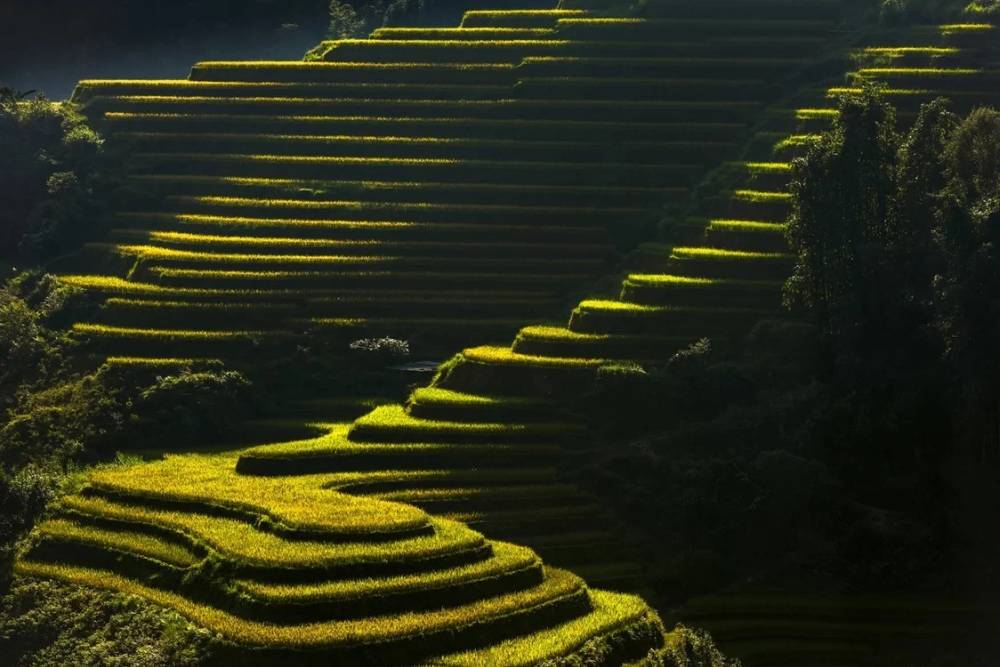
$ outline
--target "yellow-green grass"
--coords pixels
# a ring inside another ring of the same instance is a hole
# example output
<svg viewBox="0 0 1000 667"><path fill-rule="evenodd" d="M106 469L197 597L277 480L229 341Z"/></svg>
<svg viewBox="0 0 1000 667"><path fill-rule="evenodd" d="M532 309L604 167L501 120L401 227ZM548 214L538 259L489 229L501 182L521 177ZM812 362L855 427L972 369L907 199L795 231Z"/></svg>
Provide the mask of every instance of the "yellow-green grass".
<svg viewBox="0 0 1000 667"><path fill-rule="evenodd" d="M349 441L346 437L350 425L327 424L328 432L320 437L248 448L240 452L240 456L247 455L266 458L277 458L293 456L309 457L330 454L361 454L378 452L380 448ZM404 445L385 445L381 447L385 452L442 452L455 451L452 447L435 443L413 443ZM507 449L519 451L534 451L540 454L555 454L562 450L555 446L542 445L529 447L517 446L511 448L474 446L469 448L481 451L495 450L500 451ZM333 476L323 484L334 485L347 482L339 476ZM399 474L391 468L380 468L388 474L393 475ZM370 476L373 471L364 471L365 476ZM357 481L353 476L348 481Z"/></svg>
<svg viewBox="0 0 1000 667"><path fill-rule="evenodd" d="M180 113L193 114L206 120L215 116L234 116L243 124L256 122L258 115L294 117L294 125L299 128L303 122L322 123L353 121L369 123L378 121L397 125L399 117L410 118L404 124L442 123L467 137L470 124L485 123L494 130L519 126L529 128L547 127L544 122L612 123L604 127L621 128L628 119L653 128L685 121L699 123L730 123L741 120L762 107L759 101L690 101L538 100L513 98L501 100L426 100L281 98L263 97L230 98L226 97L121 96L103 98L109 113L133 112L144 117L168 117ZM573 125L563 125L563 131L578 129Z"/></svg>
<svg viewBox="0 0 1000 667"><path fill-rule="evenodd" d="M835 109L819 108L800 108L795 110L795 116L797 120L831 120L836 117L839 112Z"/></svg>
<svg viewBox="0 0 1000 667"><path fill-rule="evenodd" d="M492 85L479 82L463 83L371 82L245 82L223 81L155 80L86 80L79 83L73 94L73 101L79 104L100 106L105 96L140 95L178 95L250 97L308 97L337 99L342 98L404 98L454 99L469 98L478 99L509 96L509 85Z"/></svg>
<svg viewBox="0 0 1000 667"><path fill-rule="evenodd" d="M219 185L252 186L294 189L308 189L321 192L326 188L351 188L368 192L389 193L399 190L417 193L440 189L458 192L490 192L498 194L505 194L513 191L532 193L577 195L587 193L607 195L621 192L642 193L660 192L661 188L624 185L619 186L581 185L552 186L528 184L514 186L496 183L481 183L469 184L445 182L366 180L349 181L331 181L285 178L151 174L135 174L128 177L133 182L175 184L188 183L209 186Z"/></svg>
<svg viewBox="0 0 1000 667"><path fill-rule="evenodd" d="M757 173L786 174L791 172L793 166L788 162L747 162L743 164L748 171Z"/></svg>
<svg viewBox="0 0 1000 667"><path fill-rule="evenodd" d="M628 359L645 361L664 357L692 342L691 336L671 336L666 329L663 335L634 335L598 333L582 333L563 327L533 326L523 328L518 334L513 346L514 351L526 354L536 354L556 357L584 355L612 359Z"/></svg>
<svg viewBox="0 0 1000 667"><path fill-rule="evenodd" d="M118 222L136 230L130 233L138 234L143 231L154 231L158 227L203 234L233 236L278 236L335 240L470 240L485 237L493 239L502 238L520 242L531 240L598 243L607 240L606 231L594 221L581 216L568 216L559 220L533 220L544 216L520 217L510 223L476 220L475 214L468 217L475 222L421 222L412 220L405 222L335 220L310 218L251 217L225 215L196 215L165 213L129 213L117 214Z"/></svg>
<svg viewBox="0 0 1000 667"><path fill-rule="evenodd" d="M242 265L260 266L277 265L286 266L311 265L377 268L418 268L451 264L455 269L467 264L476 268L548 270L558 273L574 271L578 273L598 269L603 264L602 260L583 258L562 259L555 265L536 258L483 258L393 255L268 254L260 253L214 252L175 249L147 244L117 244L112 247L119 254L157 263L182 264L196 264L204 267ZM377 249L377 245L372 243L372 250Z"/></svg>
<svg viewBox="0 0 1000 667"><path fill-rule="evenodd" d="M438 116L366 115L349 114L323 115L240 113L119 112L104 113L104 121L115 131L126 129L195 131L227 131L320 133L435 137L450 136L470 138L516 136L549 140L570 140L587 139L597 133L610 139L640 141L655 138L665 141L672 139L727 139L742 135L745 125L732 118L714 120L698 117L686 119L652 118L632 121L608 120L607 116L587 120L563 118L475 118L463 113L457 117ZM356 181L357 177L347 176L346 182ZM564 187L580 187L585 184L569 184Z"/></svg>
<svg viewBox="0 0 1000 667"><path fill-rule="evenodd" d="M792 202L793 197L790 193L782 192L747 189L739 189L732 192L733 198L746 202L764 204L788 204Z"/></svg>
<svg viewBox="0 0 1000 667"><path fill-rule="evenodd" d="M427 516L418 510L404 506L371 504L348 498L342 498L316 487L315 480L297 479L293 481L245 477L235 472L236 455L207 456L206 455L167 455L164 460L134 466L99 469L90 474L89 483L94 489L120 497L155 500L177 503L192 503L209 509L216 507L242 511L250 515L265 517L280 525L321 535L357 537L377 531L389 533L418 530L427 526Z"/></svg>
<svg viewBox="0 0 1000 667"><path fill-rule="evenodd" d="M555 31L551 28L510 28L468 27L446 28L406 27L395 27L387 28L383 27L375 30L371 35L371 39L434 40L458 40L499 41L524 40L533 41L552 37Z"/></svg>
<svg viewBox="0 0 1000 667"><path fill-rule="evenodd" d="M249 301L270 301L334 298L352 295L357 296L357 292L331 289L234 289L173 287L100 275L62 275L57 278L67 284L84 289L96 291L120 299L138 300L148 298L155 300L189 302L195 300L217 303ZM415 297L414 291L401 289L369 292L373 296L404 298ZM517 290L510 292L492 292L470 291L467 295L480 294L496 297L537 294L541 295L549 293ZM461 298L463 292L453 292L454 298Z"/></svg>
<svg viewBox="0 0 1000 667"><path fill-rule="evenodd" d="M733 30L743 33L773 32L783 34L793 33L798 34L809 31L829 31L831 22L820 20L760 20L756 19L728 20L724 18L698 19L670 18L659 19L651 18L593 16L584 18L570 17L560 18L556 24L557 29L592 27L598 33L607 28L649 28L651 32L660 32L667 28L677 28L685 32L700 29L732 35Z"/></svg>
<svg viewBox="0 0 1000 667"><path fill-rule="evenodd" d="M674 257L686 259L699 259L726 262L735 262L781 260L785 261L795 258L789 253L747 251L705 247L674 247L671 252Z"/></svg>
<svg viewBox="0 0 1000 667"><path fill-rule="evenodd" d="M459 628L480 625L488 627L490 622L518 613L526 613L562 599L583 595L582 581L565 572L550 568L546 582L539 586L522 591L436 611L374 617L365 619L284 625L245 620L221 610L195 603L179 595L150 587L112 572L62 565L39 563L21 560L15 567L18 575L52 578L99 589L134 594L179 612L197 624L221 635L232 642L246 646L277 648L316 648L343 649L370 646L376 649L380 643L403 640L415 636L442 633Z"/></svg>
<svg viewBox="0 0 1000 667"><path fill-rule="evenodd" d="M387 501L339 494L316 485L313 490L324 493L329 500L323 508L328 513L338 513L342 507L350 513L352 506L365 505L373 511L371 525L359 520L352 542L306 540L300 536L293 539L260 529L248 521L209 514L155 508L140 501L136 503L119 502L96 496L69 496L60 500L57 506L80 520L116 522L141 528L145 526L175 533L196 548L210 549L223 559L248 572L262 571L272 576L299 570L327 572L338 576L377 575L389 568L419 570L437 566L440 559L478 560L486 546L483 537L462 524L443 519L433 519L433 533L388 540L380 539L378 519L383 518L374 508L400 506L410 513L421 512L417 508ZM254 477L253 480L268 481L284 478ZM316 532L316 537L322 539L324 534ZM392 510L385 510L385 514L392 515Z"/></svg>
<svg viewBox="0 0 1000 667"><path fill-rule="evenodd" d="M321 577L300 583L279 582L253 579L238 579L232 583L235 590L263 604L305 604L322 601L347 605L365 598L399 595L415 591L428 592L488 581L501 577L520 574L537 584L542 578L541 561L530 549L504 543L491 543L492 552L489 557L472 562L424 572L328 580ZM41 522L36 533L41 538L55 539L60 545L80 544L115 553L137 555L180 568L192 568L203 560L208 551L199 547L200 555L176 543L142 532L144 527L134 522L119 522L114 530L65 518L55 518ZM294 562L283 559L279 562L284 567L294 567ZM412 555L415 562L425 555L415 551ZM399 560L390 554L389 560ZM200 541L191 541L201 547Z"/></svg>
<svg viewBox="0 0 1000 667"><path fill-rule="evenodd" d="M58 517L45 520L37 525L35 536L52 537L64 541L86 544L117 551L132 553L177 567L184 568L192 567L204 559L191 549L180 544L148 534L103 528L98 526L87 525L62 517Z"/></svg>
<svg viewBox="0 0 1000 667"><path fill-rule="evenodd" d="M892 46L890 47L867 47L860 50L859 53L866 56L893 58L901 58L914 55L919 55L935 57L952 56L960 54L961 50L955 47L908 46Z"/></svg>
<svg viewBox="0 0 1000 667"><path fill-rule="evenodd" d="M952 33L987 33L996 29L996 25L989 23L954 23L950 24L944 24L939 26L939 30L946 35Z"/></svg>
<svg viewBox="0 0 1000 667"><path fill-rule="evenodd" d="M493 365L502 365L562 369L589 369L596 368L604 364L606 360L591 358L566 358L521 354L513 352L510 348L493 346L481 346L464 350L461 354L462 358L470 362Z"/></svg>
<svg viewBox="0 0 1000 667"><path fill-rule="evenodd" d="M432 272L420 270L319 271L266 270L187 269L153 266L148 270L159 280L172 286L197 285L223 285L227 291L235 287L254 288L264 286L270 289L308 286L312 291L325 289L338 290L354 287L372 288L389 286L394 289L412 289L451 288L459 284L465 289L488 286L492 290L523 288L536 289L541 285L550 290L578 284L591 277L591 273L547 274L526 271L499 273L495 267L482 267L485 271L461 270Z"/></svg>
<svg viewBox="0 0 1000 667"><path fill-rule="evenodd" d="M126 367L180 367L191 366L195 367L210 366L220 366L224 364L221 359L202 358L169 358L143 357L109 356L105 361L108 365Z"/></svg>
<svg viewBox="0 0 1000 667"><path fill-rule="evenodd" d="M774 145L773 152L777 154L789 151L807 149L817 144L821 139L822 135L816 134L793 134L779 141Z"/></svg>
<svg viewBox="0 0 1000 667"><path fill-rule="evenodd" d="M359 57L376 62L409 61L429 58L484 62L515 62L527 55L604 53L623 57L661 53L687 53L700 55L717 52L727 55L739 54L751 50L775 54L803 54L822 46L826 40L813 36L760 35L749 34L736 37L730 36L708 43L691 41L681 42L668 40L646 41L619 39L579 40L553 39L529 40L409 40L404 42L383 40L341 40L334 42L323 42L307 55L307 59L330 60L341 58L353 59Z"/></svg>
<svg viewBox="0 0 1000 667"><path fill-rule="evenodd" d="M560 407L548 401L523 397L490 396L456 391L434 386L417 388L411 394L407 403L407 409L412 416L427 419L460 420L470 422L489 422L506 421L541 422L552 421L562 413Z"/></svg>
<svg viewBox="0 0 1000 667"><path fill-rule="evenodd" d="M588 641L644 621L662 633L659 621L653 617L644 601L636 596L591 589L591 600L594 608L591 613L555 627L528 634L481 649L452 654L434 659L427 664L443 667L526 667L567 656L582 648Z"/></svg>
<svg viewBox="0 0 1000 667"><path fill-rule="evenodd" d="M873 67L859 69L853 74L863 77L900 76L955 77L971 76L984 73L986 70L979 68L964 68L954 67L950 68L920 67Z"/></svg>
<svg viewBox="0 0 1000 667"><path fill-rule="evenodd" d="M78 322L72 325L72 331L88 338L98 339L107 338L127 338L138 340L156 341L160 340L219 341L241 339L252 339L286 335L291 332L283 330L215 330L159 329L114 326L94 323Z"/></svg>
<svg viewBox="0 0 1000 667"><path fill-rule="evenodd" d="M460 26L464 28L485 26L489 27L502 26L515 27L543 25L542 26L550 25L560 18L581 17L591 14L587 10L576 9L523 10L469 10L465 12Z"/></svg>
<svg viewBox="0 0 1000 667"><path fill-rule="evenodd" d="M472 213L484 213L498 212L515 214L528 211L580 213L591 209L587 207L525 205L510 204L506 205L490 204L453 204L418 202L381 202L377 201L279 198L269 199L242 197L202 195L204 196L172 196L169 202L181 204L196 204L235 207L248 207L264 209L273 208L294 208L319 210L330 209L341 209L361 211L379 209L388 211L418 209L429 211L464 211ZM602 213L610 215L629 215L645 210L639 207L619 207L602 208Z"/></svg>
<svg viewBox="0 0 1000 667"><path fill-rule="evenodd" d="M709 231L717 231L739 233L743 234L758 233L766 234L783 233L787 228L787 224L763 221L751 220L721 219L713 219L709 221L708 228Z"/></svg>
<svg viewBox="0 0 1000 667"><path fill-rule="evenodd" d="M279 583L248 579L239 579L234 582L235 588L262 602L283 603L293 602L300 604L313 601L342 602L346 604L364 597L381 597L419 591L423 592L450 588L463 584L471 584L519 571L540 571L541 561L534 552L526 548L502 542L490 542L493 552L491 558L446 569L410 574L360 579L318 581L302 583Z"/></svg>
<svg viewBox="0 0 1000 667"><path fill-rule="evenodd" d="M377 252L381 255L467 256L504 257L550 257L571 255L576 257L602 257L608 254L607 245L588 242L570 243L571 239L564 239L562 245L542 240L534 243L496 238L491 243L461 240L399 240L353 239L345 240L290 237L244 236L165 231L125 230L113 231L116 240L140 242L144 245L157 245L182 249L270 251L279 256L288 256L280 253L296 253L292 257L315 253L323 257L322 251L364 256Z"/></svg>
<svg viewBox="0 0 1000 667"><path fill-rule="evenodd" d="M543 159L554 154L562 155L562 161L581 161L586 155L600 155L608 149L606 138L592 136L569 140L482 138L475 137L313 134L280 134L213 132L122 131L115 134L115 138L129 142L145 151L168 148L173 152L188 152L214 146L221 151L239 149L245 153L281 149L284 156L329 157L334 150L336 157L433 159L498 156L503 159L519 158L525 160ZM688 155L698 152L731 148L732 143L707 140L666 141L650 138L643 141L627 141L615 143L617 148L629 150L634 156L661 162L676 161L681 151ZM627 80L572 77L546 78L533 77L529 83L549 89L553 86L572 85L633 85L645 90L649 85L692 86L719 86L725 88L741 85L751 86L762 82L748 81L631 79Z"/></svg>
<svg viewBox="0 0 1000 667"><path fill-rule="evenodd" d="M732 288L739 289L753 289L774 286L774 281L762 281L698 277L680 276L669 274L641 274L637 273L628 275L627 281L642 285L667 288L698 289Z"/></svg>
<svg viewBox="0 0 1000 667"><path fill-rule="evenodd" d="M355 421L348 434L349 439L356 442L434 442L438 441L457 442L479 442L485 440L503 442L546 442L550 440L582 435L584 431L581 425L566 423L492 423L423 419L411 416L402 405L390 405L377 408L367 415Z"/></svg>
<svg viewBox="0 0 1000 667"><path fill-rule="evenodd" d="M416 388L412 393L410 400L416 403L428 403L447 404L457 406L465 406L473 408L500 408L508 406L531 407L539 407L548 406L546 402L535 399L526 398L479 395L445 389L440 387L428 386Z"/></svg>

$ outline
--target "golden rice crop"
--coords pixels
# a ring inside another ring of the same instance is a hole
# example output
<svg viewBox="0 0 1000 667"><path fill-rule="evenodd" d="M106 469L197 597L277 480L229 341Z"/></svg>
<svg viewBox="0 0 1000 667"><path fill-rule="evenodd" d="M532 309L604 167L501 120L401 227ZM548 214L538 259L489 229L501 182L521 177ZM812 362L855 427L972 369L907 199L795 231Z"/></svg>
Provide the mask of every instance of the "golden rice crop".
<svg viewBox="0 0 1000 667"><path fill-rule="evenodd" d="M427 612L373 617L365 619L284 625L245 620L218 609L195 603L179 595L150 587L112 572L64 565L45 564L22 560L17 563L16 572L22 576L34 576L54 578L89 587L138 595L162 606L172 608L197 624L219 633L229 640L243 645L275 647L314 647L342 648L367 645L475 624L487 626L491 620L537 607L582 592L581 581L568 573L552 569L548 570L549 576L543 584L520 592L489 598L460 606Z"/></svg>

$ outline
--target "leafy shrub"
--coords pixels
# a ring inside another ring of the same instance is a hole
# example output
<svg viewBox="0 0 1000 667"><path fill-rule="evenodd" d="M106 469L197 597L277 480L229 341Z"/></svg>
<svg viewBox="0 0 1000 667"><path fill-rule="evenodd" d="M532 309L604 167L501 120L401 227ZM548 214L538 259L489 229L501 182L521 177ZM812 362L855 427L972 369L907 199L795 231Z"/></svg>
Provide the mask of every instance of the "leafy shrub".
<svg viewBox="0 0 1000 667"><path fill-rule="evenodd" d="M396 362L409 356L410 352L409 342L388 337L361 339L352 342L349 347L355 358L362 366L376 368Z"/></svg>
<svg viewBox="0 0 1000 667"><path fill-rule="evenodd" d="M210 439L225 433L250 416L255 410L252 385L243 374L235 371L211 372L183 371L179 374L165 377L157 377L154 383L142 390L134 404L140 426L152 439L176 442L177 437L186 441Z"/></svg>
<svg viewBox="0 0 1000 667"><path fill-rule="evenodd" d="M6 591L10 581L12 563L17 542L27 534L56 492L62 477L59 471L34 464L30 464L9 476L0 467L0 591Z"/></svg>
<svg viewBox="0 0 1000 667"><path fill-rule="evenodd" d="M710 340L702 339L675 354L664 367L646 369L634 363L609 364L598 368L594 389L586 398L585 410L596 428L604 429L608 437L616 439L635 437L677 419L692 421L710 418L731 403L741 403L752 399L753 392L739 370L727 363L721 352L714 350Z"/></svg>
<svg viewBox="0 0 1000 667"><path fill-rule="evenodd" d="M882 0L879 10L879 18L882 23L889 25L897 25L913 23L932 23L959 20L966 14L987 13L993 10L997 4L994 0L976 1L966 5L965 0Z"/></svg>
<svg viewBox="0 0 1000 667"><path fill-rule="evenodd" d="M329 5L330 19L328 36L333 39L366 37L375 30L384 26L410 26L434 23L445 25L455 23L464 10L470 7L469 3L455 0L363 0L351 2L344 0L331 0Z"/></svg>
<svg viewBox="0 0 1000 667"><path fill-rule="evenodd" d="M75 665L93 667L109 665L141 665L145 667L194 667L208 663L215 638L205 630L197 628L177 614L152 605L136 597L109 593L50 581L18 580L8 595L0 601L0 648L6 664L24 667L61 667Z"/></svg>
<svg viewBox="0 0 1000 667"><path fill-rule="evenodd" d="M683 626L677 626L674 630L676 640L669 645L667 652L670 662L666 663L674 667L740 667L742 663L738 660L731 660L725 657L719 650L708 632Z"/></svg>
<svg viewBox="0 0 1000 667"><path fill-rule="evenodd" d="M104 215L104 201L110 188L110 182L103 157L103 142L71 104L50 102L42 96L28 97L0 87L0 257L47 258L76 247L82 240L94 234Z"/></svg>

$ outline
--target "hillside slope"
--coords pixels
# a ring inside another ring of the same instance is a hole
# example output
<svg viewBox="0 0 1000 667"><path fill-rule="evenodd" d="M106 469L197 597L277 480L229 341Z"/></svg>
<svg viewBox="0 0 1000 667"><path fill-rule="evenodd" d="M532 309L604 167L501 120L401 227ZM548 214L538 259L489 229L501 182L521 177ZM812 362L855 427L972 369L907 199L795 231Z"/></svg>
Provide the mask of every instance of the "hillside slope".
<svg viewBox="0 0 1000 667"><path fill-rule="evenodd" d="M503 341L529 320L560 313L566 297L609 271L617 238L632 238L635 228L655 221L663 202L682 200L712 166L737 155L766 101L781 91L781 81L822 53L836 19L837 2L777 3L787 10L764 19L729 23L680 15L651 23L599 17L585 10L469 12L459 29L380 29L369 39L322 43L304 62L211 62L195 64L187 81L83 81L73 97L117 145L128 148L129 193L115 210L115 230L106 241L89 245L73 265L64 266L64 281L107 295L102 312L74 327L97 355L160 358L240 357L319 337L347 341L365 335L404 337L429 356L474 343Z"/></svg>
<svg viewBox="0 0 1000 667"><path fill-rule="evenodd" d="M613 518L595 498L559 476L593 444L572 405L609 361L661 362L696 337L737 338L760 318L779 316L778 289L791 264L783 239L788 161L834 113L822 100L845 91L796 86L796 75L852 36L836 33L840 2L719 2L665 5L654 19L603 17L577 11L469 12L461 29L382 30L371 39L324 43L306 63L202 63L185 82L84 82L76 97L120 141L132 142L131 181L160 194L131 200L117 213L123 225L107 243L93 245L67 281L108 295L100 320L77 323L76 330L111 357L238 357L270 340L279 345L310 335L422 334L437 347L489 340L557 308L563 295L609 269L609 226L656 211L663 192L681 197L714 166L730 161L704 209L674 221L675 244L644 246L617 299L582 300L565 328L546 324L521 329L512 345L468 348L404 406L383 406L349 425L326 424L318 438L215 455L172 455L159 462L97 470L81 492L63 499L17 566L20 573L133 592L175 609L225 637L240 660L507 665L578 659L609 665L644 659L670 648L656 614L637 597L588 589L582 581L623 588L641 586L641 572ZM993 100L993 70L963 66L976 57L986 27L946 27L944 44L871 47L854 79L885 79L908 105L943 91L968 104ZM802 90L769 107L785 87ZM727 9L727 22L705 18Z"/></svg>

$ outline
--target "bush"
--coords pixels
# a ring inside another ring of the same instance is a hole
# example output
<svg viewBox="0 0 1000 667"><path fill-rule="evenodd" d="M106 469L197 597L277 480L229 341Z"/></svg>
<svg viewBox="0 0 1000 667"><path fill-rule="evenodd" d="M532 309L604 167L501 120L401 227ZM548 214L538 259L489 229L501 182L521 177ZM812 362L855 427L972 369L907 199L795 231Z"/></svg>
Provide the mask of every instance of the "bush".
<svg viewBox="0 0 1000 667"><path fill-rule="evenodd" d="M252 415L256 408L251 384L243 374L235 371L211 372L196 372L184 371L177 375L156 378L153 384L142 390L134 403L139 427L148 435L147 441L162 441L169 444L176 444L178 438L185 442L204 441L221 436Z"/></svg>
<svg viewBox="0 0 1000 667"><path fill-rule="evenodd" d="M152 605L136 597L109 593L49 581L19 580L0 604L0 649L6 664L27 667L138 665L145 667L194 667L208 663L214 638L208 631L196 627L179 615Z"/></svg>
<svg viewBox="0 0 1000 667"><path fill-rule="evenodd" d="M17 93L8 88L0 88L0 258L48 258L72 249L99 230L105 213L104 202L111 187L104 160L102 140L72 105L53 103L41 96L32 97Z"/></svg>
<svg viewBox="0 0 1000 667"><path fill-rule="evenodd" d="M30 530L49 502L54 497L63 476L58 471L34 464L30 464L9 476L0 467L0 592L6 591L10 582L12 566L16 545Z"/></svg>
<svg viewBox="0 0 1000 667"><path fill-rule="evenodd" d="M899 25L913 23L936 23L959 20L966 14L981 14L991 12L990 7L996 5L994 0L977 1L966 5L964 0L882 0L879 12L879 20L886 25Z"/></svg>

